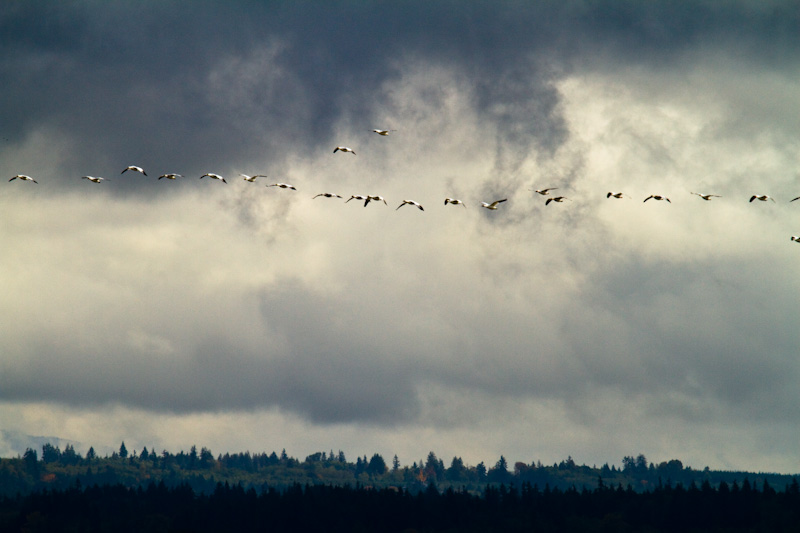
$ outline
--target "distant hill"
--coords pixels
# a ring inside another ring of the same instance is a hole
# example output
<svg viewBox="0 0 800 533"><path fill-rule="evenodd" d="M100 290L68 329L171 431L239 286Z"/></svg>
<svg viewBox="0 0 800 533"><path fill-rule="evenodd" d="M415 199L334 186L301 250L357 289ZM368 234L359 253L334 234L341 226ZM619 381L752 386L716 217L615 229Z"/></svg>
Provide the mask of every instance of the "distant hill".
<svg viewBox="0 0 800 533"><path fill-rule="evenodd" d="M41 452L43 445L48 443L56 447L63 449L69 444L79 453L84 454L88 450L89 446L77 441L70 440L52 436L33 436L16 431L4 430L0 430L0 457L11 458L18 456L22 456L28 448ZM97 453L110 453L114 450L109 449L106 451L105 449Z"/></svg>

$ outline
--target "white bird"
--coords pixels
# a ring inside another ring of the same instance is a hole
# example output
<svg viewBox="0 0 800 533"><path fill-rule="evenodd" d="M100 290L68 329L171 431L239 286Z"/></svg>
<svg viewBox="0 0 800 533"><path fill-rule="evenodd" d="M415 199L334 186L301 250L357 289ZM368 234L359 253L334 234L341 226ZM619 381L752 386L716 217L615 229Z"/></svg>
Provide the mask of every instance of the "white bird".
<svg viewBox="0 0 800 533"><path fill-rule="evenodd" d="M650 196L646 198L643 202L643 203L647 201L652 198L652 199L660 201L663 200L668 201L666 202L671 203L670 199L664 196L658 195L650 195Z"/></svg>
<svg viewBox="0 0 800 533"><path fill-rule="evenodd" d="M388 136L390 132L395 131L397 130L389 130L373 129L371 131L379 135L384 136Z"/></svg>
<svg viewBox="0 0 800 533"><path fill-rule="evenodd" d="M351 195L351 197L344 203L346 203L354 199L361 201L362 200L368 200L368 196L360 195Z"/></svg>
<svg viewBox="0 0 800 533"><path fill-rule="evenodd" d="M207 173L200 177L200 179L201 179L205 177L210 177L210 178L219 180L227 184L227 182L224 177L221 176L217 174L211 173Z"/></svg>
<svg viewBox="0 0 800 533"><path fill-rule="evenodd" d="M417 202L415 201L407 200L403 200L403 202L395 209L397 210L401 207L405 205L412 205L418 208L419 210L424 211L423 207Z"/></svg>
<svg viewBox="0 0 800 533"><path fill-rule="evenodd" d="M532 190L537 193L541 195L548 195L550 191L559 189L554 187L552 188L539 189L535 190L531 189L528 190Z"/></svg>
<svg viewBox="0 0 800 533"><path fill-rule="evenodd" d="M348 152L352 153L356 155L355 151L352 149L348 147L344 146L338 146L334 149L333 153L335 153L338 151L344 152Z"/></svg>
<svg viewBox="0 0 800 533"><path fill-rule="evenodd" d="M609 198L613 197L614 198L620 199L626 196L628 196L621 192L608 192L606 197Z"/></svg>
<svg viewBox="0 0 800 533"><path fill-rule="evenodd" d="M490 210L497 210L500 203L507 201L507 199L501 199L503 200L498 200L491 203L481 202L481 206Z"/></svg>
<svg viewBox="0 0 800 533"><path fill-rule="evenodd" d="M792 236L791 239L791 241L794 241L800 243L800 236Z"/></svg>
<svg viewBox="0 0 800 533"><path fill-rule="evenodd" d="M87 176L83 176L82 179L87 179L92 182L95 183L99 183L106 180L106 179L101 177Z"/></svg>
<svg viewBox="0 0 800 533"><path fill-rule="evenodd" d="M133 171L139 172L145 176L147 176L146 172L140 167L131 165L132 166L128 166L120 173L123 174L128 170Z"/></svg>
<svg viewBox="0 0 800 533"><path fill-rule="evenodd" d="M255 182L258 177L262 177L266 178L268 176L264 175L255 175L251 176L244 174L240 173L240 176L242 176L244 180L252 183Z"/></svg>
<svg viewBox="0 0 800 533"><path fill-rule="evenodd" d="M749 201L752 202L757 199L757 200L764 201L770 200L774 202L775 200L771 197L767 195L752 195Z"/></svg>
<svg viewBox="0 0 800 533"><path fill-rule="evenodd" d="M19 175L16 175L10 179L9 178L9 182L18 179L25 181L31 181L38 184L38 182L34 179L29 176L25 175L17 174Z"/></svg>
<svg viewBox="0 0 800 533"><path fill-rule="evenodd" d="M545 205L547 205L551 202L554 202L561 203L566 200L570 200L567 197L559 196L557 197L550 198L546 200Z"/></svg>
<svg viewBox="0 0 800 533"><path fill-rule="evenodd" d="M446 198L444 202L444 205L452 204L457 205L461 205L466 208L466 204L461 200L460 199Z"/></svg>
<svg viewBox="0 0 800 533"><path fill-rule="evenodd" d="M178 177L182 177L182 175L173 173L170 173L159 176L159 180L164 178L174 180L178 178Z"/></svg>
<svg viewBox="0 0 800 533"><path fill-rule="evenodd" d="M337 194L327 193L321 193L316 195L311 199L315 199L317 197L322 196L328 198L343 198L343 197Z"/></svg>
<svg viewBox="0 0 800 533"><path fill-rule="evenodd" d="M708 194L703 194L692 192L690 193L698 196L702 198L703 200L710 201L712 197L721 197L720 195Z"/></svg>
<svg viewBox="0 0 800 533"><path fill-rule="evenodd" d="M297 190L294 186L289 184L283 183L276 183L272 184L266 186L268 187L280 187L278 188L286 189Z"/></svg>
<svg viewBox="0 0 800 533"><path fill-rule="evenodd" d="M385 199L381 196L370 196L368 195L364 203L365 208L366 207L370 201L374 201L378 202L379 201L383 201L385 205L389 206Z"/></svg>

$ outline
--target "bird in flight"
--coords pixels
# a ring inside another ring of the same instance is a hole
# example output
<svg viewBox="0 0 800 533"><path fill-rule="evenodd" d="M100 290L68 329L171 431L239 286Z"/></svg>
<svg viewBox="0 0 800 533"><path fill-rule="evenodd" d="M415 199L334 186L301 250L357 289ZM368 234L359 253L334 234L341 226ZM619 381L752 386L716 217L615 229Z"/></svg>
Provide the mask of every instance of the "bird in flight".
<svg viewBox="0 0 800 533"><path fill-rule="evenodd" d="M371 131L379 135L384 136L388 136L390 132L397 131L395 130L389 130L373 129Z"/></svg>
<svg viewBox="0 0 800 533"><path fill-rule="evenodd" d="M266 178L268 176L264 175L255 175L251 176L244 174L240 173L240 176L242 176L244 180L252 183L255 182L258 177L262 177Z"/></svg>
<svg viewBox="0 0 800 533"><path fill-rule="evenodd" d="M144 175L145 176L147 176L146 172L140 167L138 166L130 165L132 166L128 166L120 173L123 174L127 171L133 171L138 172Z"/></svg>
<svg viewBox="0 0 800 533"><path fill-rule="evenodd" d="M755 200L764 201L770 200L774 202L776 201L771 197L767 195L752 195L749 201L752 202Z"/></svg>
<svg viewBox="0 0 800 533"><path fill-rule="evenodd" d="M795 198L794 198L791 200L789 201L791 202L795 201L799 199L800 199L800 196L799 196Z"/></svg>
<svg viewBox="0 0 800 533"><path fill-rule="evenodd" d="M170 173L159 176L159 180L164 178L174 180L178 178L178 177L182 177L182 175L173 173Z"/></svg>
<svg viewBox="0 0 800 533"><path fill-rule="evenodd" d="M535 189L529 189L534 191L534 192L544 196L548 195L550 191L559 189L554 187L553 187L551 188L539 189L533 190Z"/></svg>
<svg viewBox="0 0 800 533"><path fill-rule="evenodd" d="M227 184L227 182L224 177L221 176L217 174L211 173L207 173L200 177L200 179L201 179L205 177L210 177L210 178L219 180Z"/></svg>
<svg viewBox="0 0 800 533"><path fill-rule="evenodd" d="M620 192L608 192L606 197L609 198L615 198L620 199L626 196L624 193Z"/></svg>
<svg viewBox="0 0 800 533"><path fill-rule="evenodd" d="M557 196L559 197L548 198L544 205L548 205L550 202L554 202L561 203L569 198L561 196Z"/></svg>
<svg viewBox="0 0 800 533"><path fill-rule="evenodd" d="M368 196L360 195L351 195L351 197L344 203L346 203L354 199L357 200L361 201L362 200L368 201Z"/></svg>
<svg viewBox="0 0 800 533"><path fill-rule="evenodd" d="M792 241L800 243L800 236L796 236L796 235L791 237L791 241Z"/></svg>
<svg viewBox="0 0 800 533"><path fill-rule="evenodd" d="M82 179L86 179L94 183L101 183L101 182L106 180L106 179L101 177L87 176L83 176Z"/></svg>
<svg viewBox="0 0 800 533"><path fill-rule="evenodd" d="M708 194L702 194L693 192L690 194L693 194L698 196L704 200L709 201L710 201L712 197L721 197L720 195Z"/></svg>
<svg viewBox="0 0 800 533"><path fill-rule="evenodd" d="M25 175L17 174L19 175L16 175L10 179L9 178L9 182L15 180L15 179L19 179L23 181L31 181L38 184L38 182L34 179L29 176Z"/></svg>
<svg viewBox="0 0 800 533"><path fill-rule="evenodd" d="M403 200L403 202L395 209L397 210L401 207L405 205L412 205L418 208L419 210L424 211L423 207L417 202L416 201L408 200Z"/></svg>
<svg viewBox="0 0 800 533"><path fill-rule="evenodd" d="M348 147L344 146L338 146L334 149L333 153L335 153L338 151L344 152L348 152L352 153L356 155L355 151L352 149Z"/></svg>
<svg viewBox="0 0 800 533"><path fill-rule="evenodd" d="M444 205L452 204L455 205L461 205L466 208L466 204L461 200L460 199L446 198L444 202Z"/></svg>
<svg viewBox="0 0 800 533"><path fill-rule="evenodd" d="M381 196L370 196L368 195L364 203L365 208L368 205L370 201L377 201L375 202L383 201L385 205L389 205L388 204L385 199Z"/></svg>
<svg viewBox="0 0 800 533"><path fill-rule="evenodd" d="M311 199L314 199L320 196L322 196L328 198L343 198L343 197L337 194L327 193L321 193L316 195Z"/></svg>
<svg viewBox="0 0 800 533"><path fill-rule="evenodd" d="M503 200L498 200L491 203L481 202L481 206L487 209L492 210L497 210L500 203L507 201L507 199L501 199Z"/></svg>
<svg viewBox="0 0 800 533"><path fill-rule="evenodd" d="M672 203L670 199L664 196L660 195L650 195L650 196L646 198L643 202L645 202L649 200L649 199L653 199L659 201L664 200L668 202L668 203Z"/></svg>
<svg viewBox="0 0 800 533"><path fill-rule="evenodd" d="M283 183L276 183L272 184L266 186L268 187L280 187L278 188L286 189L297 190L294 186L289 184Z"/></svg>

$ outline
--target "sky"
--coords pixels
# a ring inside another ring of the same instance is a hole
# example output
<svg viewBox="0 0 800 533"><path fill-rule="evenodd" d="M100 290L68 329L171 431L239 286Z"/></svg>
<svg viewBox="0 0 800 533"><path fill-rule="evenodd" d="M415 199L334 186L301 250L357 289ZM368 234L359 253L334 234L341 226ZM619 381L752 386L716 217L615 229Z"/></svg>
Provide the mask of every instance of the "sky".
<svg viewBox="0 0 800 533"><path fill-rule="evenodd" d="M679 459L688 467L800 473L800 315L799 244L800 197L800 10L795 2L481 2L435 2L3 2L0 6L0 265L0 430L37 436L50 435L102 449L188 450L193 444L216 453L285 451L298 459L318 451L343 450L348 459L378 453L408 466L434 452L447 464L456 455L467 464L574 460L580 464L621 464L623 456L644 454L651 463ZM345 201L352 195L381 195L385 202ZM479 204L507 198L494 212ZM80 178L87 175L108 178L99 185ZM239 174L266 174L249 184ZM446 197L463 199L464 205L443 205ZM0 453L20 453L2 441ZM148 173L120 172L130 164ZM38 181L9 180L20 173ZM546 197L533 190L556 186ZM221 174L227 183L199 176ZM774 201L748 201L766 193ZM296 190L268 186L289 182ZM692 193L720 195L707 201Z"/></svg>

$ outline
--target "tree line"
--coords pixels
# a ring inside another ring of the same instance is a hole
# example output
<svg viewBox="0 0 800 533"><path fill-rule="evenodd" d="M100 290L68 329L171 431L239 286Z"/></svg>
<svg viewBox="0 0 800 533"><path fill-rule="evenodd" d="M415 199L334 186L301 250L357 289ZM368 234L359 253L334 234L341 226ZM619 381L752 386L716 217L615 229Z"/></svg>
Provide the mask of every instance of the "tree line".
<svg viewBox="0 0 800 533"><path fill-rule="evenodd" d="M215 491L219 482L262 492L269 489L285 490L298 483L302 485L359 486L377 489L401 489L414 494L433 486L442 492L450 489L482 496L488 487L529 485L561 490L607 487L623 488L638 493L648 492L667 486L739 486L743 483L779 492L789 491L797 482L793 476L783 474L696 470L675 459L657 464L648 462L643 454L623 457L621 467L605 464L600 467L576 464L571 457L554 464L516 462L512 467L503 456L488 468L484 462L469 466L459 457L453 457L448 465L432 451L423 459L402 466L396 454L388 464L379 453L349 461L343 451L316 452L301 460L289 456L286 451L266 453L241 452L214 455L208 448L192 446L188 452L171 453L165 450L160 453L146 449L129 451L124 442L109 456L99 457L91 447L84 456L68 444L63 451L50 444L43 445L40 458L37 451L29 448L21 457L0 459L0 496L23 495L42 490L67 489L78 483L84 486L119 485L130 488L144 487L153 482L162 482L170 489L186 484L196 493L208 494Z"/></svg>

